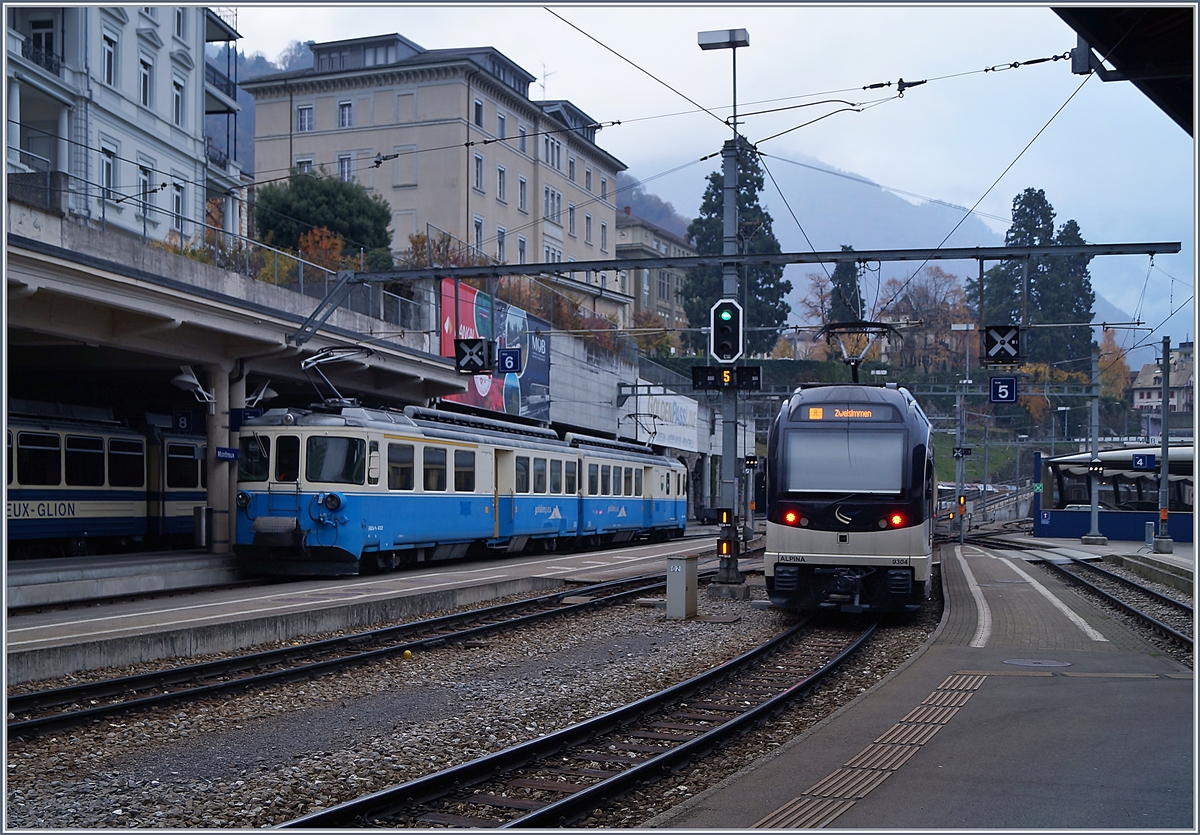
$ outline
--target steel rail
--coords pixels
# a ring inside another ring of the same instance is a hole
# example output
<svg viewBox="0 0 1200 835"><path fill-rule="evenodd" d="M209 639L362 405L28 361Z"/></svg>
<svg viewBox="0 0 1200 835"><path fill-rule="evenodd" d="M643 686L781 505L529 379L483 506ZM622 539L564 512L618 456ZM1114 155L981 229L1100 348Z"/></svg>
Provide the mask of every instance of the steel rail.
<svg viewBox="0 0 1200 835"><path fill-rule="evenodd" d="M792 641L816 618L808 618L753 650L686 681L602 715L507 749L285 822L274 828L310 828L351 827L394 814L399 810L441 798L454 791L496 778L500 774L521 768L618 729L717 684L767 658ZM585 815L605 797L628 788L628 783L659 772L669 763L719 744L722 737L713 731L643 763L516 820L499 825L503 827L561 825L559 821ZM819 678L815 673L750 712L757 719L780 707L782 697L794 698ZM870 637L877 625L873 623L854 642L823 669L831 669ZM740 732L746 725L726 729L725 734Z"/></svg>

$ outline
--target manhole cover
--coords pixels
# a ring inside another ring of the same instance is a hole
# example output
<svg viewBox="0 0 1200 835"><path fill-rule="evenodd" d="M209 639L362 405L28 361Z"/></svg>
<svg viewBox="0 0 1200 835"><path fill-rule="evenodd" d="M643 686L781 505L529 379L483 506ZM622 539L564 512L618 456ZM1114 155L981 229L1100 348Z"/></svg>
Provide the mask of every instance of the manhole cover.
<svg viewBox="0 0 1200 835"><path fill-rule="evenodd" d="M1003 663L1012 665L1032 667L1064 667L1071 666L1070 662L1042 659L1011 659L1003 662Z"/></svg>

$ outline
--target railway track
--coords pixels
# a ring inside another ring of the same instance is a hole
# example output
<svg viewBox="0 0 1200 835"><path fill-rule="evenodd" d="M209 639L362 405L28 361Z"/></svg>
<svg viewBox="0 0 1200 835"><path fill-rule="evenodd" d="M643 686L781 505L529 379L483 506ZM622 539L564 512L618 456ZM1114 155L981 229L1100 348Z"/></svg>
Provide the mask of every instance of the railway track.
<svg viewBox="0 0 1200 835"><path fill-rule="evenodd" d="M579 821L609 801L701 757L782 710L844 662L874 634L877 621L823 626L815 617L798 624L758 648L687 681L603 715L507 749L281 824L279 828L426 827L514 828L561 827Z"/></svg>
<svg viewBox="0 0 1200 835"><path fill-rule="evenodd" d="M647 575L578 587L519 601L287 647L154 672L34 692L11 694L7 699L9 737L24 737L78 726L97 719L171 703L221 695L253 687L310 678L393 655L424 650L468 640L553 618L567 616L618 603L665 588L665 576ZM700 573L702 578L715 574L714 570Z"/></svg>
<svg viewBox="0 0 1200 835"><path fill-rule="evenodd" d="M1191 650L1193 646L1193 607L1134 581L1079 559L1070 558L1069 562L1060 563L1047 560L1044 564L1055 573L1109 603L1124 613L1133 617L1155 632Z"/></svg>

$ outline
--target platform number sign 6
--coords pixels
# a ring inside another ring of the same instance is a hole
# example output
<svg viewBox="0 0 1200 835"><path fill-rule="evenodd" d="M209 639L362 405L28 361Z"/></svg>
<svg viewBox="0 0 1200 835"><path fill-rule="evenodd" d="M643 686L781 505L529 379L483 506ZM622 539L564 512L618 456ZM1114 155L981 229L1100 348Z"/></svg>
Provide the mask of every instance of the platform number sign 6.
<svg viewBox="0 0 1200 835"><path fill-rule="evenodd" d="M993 403L1016 403L1018 399L1017 392L1017 378L1013 377L993 377L991 380L989 401Z"/></svg>

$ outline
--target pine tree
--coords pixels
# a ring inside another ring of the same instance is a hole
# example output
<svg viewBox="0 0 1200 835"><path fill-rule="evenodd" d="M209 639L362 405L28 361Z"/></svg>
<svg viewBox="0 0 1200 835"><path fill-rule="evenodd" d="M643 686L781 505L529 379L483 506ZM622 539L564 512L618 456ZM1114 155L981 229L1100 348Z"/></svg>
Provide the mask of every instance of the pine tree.
<svg viewBox="0 0 1200 835"><path fill-rule="evenodd" d="M1090 323L1095 296L1091 286L1087 256L1035 256L1028 259L1027 278L1025 259L1005 260L984 273L983 326ZM1013 199L1012 222L1004 241L1009 246L1079 245L1084 243L1077 222L1068 219L1055 234L1055 213L1043 190L1029 188ZM1065 371L1086 371L1090 368L1091 346L1090 327L1076 328L1029 328L1022 332L1023 350L1028 362L1054 365ZM977 305L978 279L967 281L967 298Z"/></svg>
<svg viewBox="0 0 1200 835"><path fill-rule="evenodd" d="M861 293L859 282L858 265L853 262L843 261L836 264L831 279L829 323L843 323L863 321L865 308ZM842 244L841 251L852 252L854 247Z"/></svg>
<svg viewBox="0 0 1200 835"><path fill-rule="evenodd" d="M745 350L747 355L768 353L774 347L791 308L785 300L792 287L791 282L783 279L783 265L763 265L740 268L742 295L738 300L745 310ZM764 177L753 150L744 141L740 146L738 187L739 249L742 254L779 254L782 248L772 232L772 216L759 204L759 195L764 185ZM700 255L722 255L724 238L723 219L724 177L719 171L709 175L699 214L688 226L688 237ZM683 307L693 328L707 326L712 305L724 295L721 267L706 267L689 270L682 289ZM687 342L694 350L705 351L707 336L695 329L687 333Z"/></svg>

